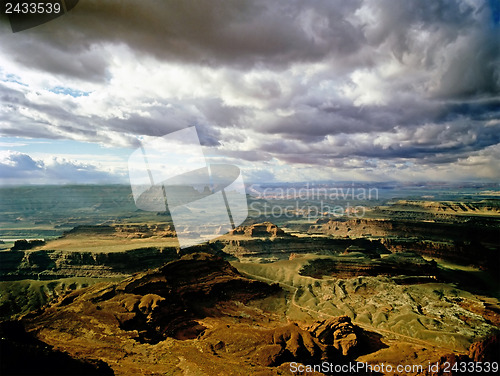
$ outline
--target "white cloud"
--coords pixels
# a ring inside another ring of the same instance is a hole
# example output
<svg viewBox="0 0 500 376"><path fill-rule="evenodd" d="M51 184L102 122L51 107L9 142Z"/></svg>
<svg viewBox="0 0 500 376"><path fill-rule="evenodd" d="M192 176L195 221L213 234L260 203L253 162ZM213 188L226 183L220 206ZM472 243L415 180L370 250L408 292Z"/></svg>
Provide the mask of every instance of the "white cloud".
<svg viewBox="0 0 500 376"><path fill-rule="evenodd" d="M102 169L98 166L88 163L84 163L59 157L51 157L45 160L39 159L34 159L28 154L7 150L5 151L0 151L0 181L2 185L17 184L54 184L75 183L88 184L111 183L125 182L123 174L116 174Z"/></svg>

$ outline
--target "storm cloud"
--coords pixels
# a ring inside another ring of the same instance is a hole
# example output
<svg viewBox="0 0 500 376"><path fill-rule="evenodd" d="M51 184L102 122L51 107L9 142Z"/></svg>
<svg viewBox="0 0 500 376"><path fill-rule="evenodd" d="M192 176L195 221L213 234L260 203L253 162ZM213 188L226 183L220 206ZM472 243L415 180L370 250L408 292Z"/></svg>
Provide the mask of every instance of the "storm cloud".
<svg viewBox="0 0 500 376"><path fill-rule="evenodd" d="M418 178L499 179L496 163L500 139L500 26L489 1L319 1L170 1L84 0L65 16L22 33L10 33L7 22L0 24L0 121L3 136L86 141L114 147L138 147L137 136L159 136L194 124L207 151L247 166L253 175L303 180L315 178L313 172L320 178L368 177L372 179Z"/></svg>

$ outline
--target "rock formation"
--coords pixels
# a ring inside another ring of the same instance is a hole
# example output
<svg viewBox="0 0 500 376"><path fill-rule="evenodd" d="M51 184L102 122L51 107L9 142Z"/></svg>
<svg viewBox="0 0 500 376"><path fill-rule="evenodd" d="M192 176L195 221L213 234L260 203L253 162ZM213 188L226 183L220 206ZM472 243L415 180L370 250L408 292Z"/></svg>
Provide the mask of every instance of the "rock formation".
<svg viewBox="0 0 500 376"><path fill-rule="evenodd" d="M306 329L312 333L322 344L329 345L333 345L337 350L341 351L344 356L352 356L356 350L358 343L358 338L355 327L348 316L339 316L320 321L306 327Z"/></svg>
<svg viewBox="0 0 500 376"><path fill-rule="evenodd" d="M370 219L363 219L341 220L332 219L325 223L316 224L311 226L308 232L312 234L321 234L330 235L337 238L344 238L357 239L364 238L379 239L386 248L392 252L410 251L426 256L445 259L454 262L467 265L474 265L497 272L500 261L498 241L500 234L499 226L486 225L478 221L471 220L465 223L444 223L425 221Z"/></svg>
<svg viewBox="0 0 500 376"><path fill-rule="evenodd" d="M325 223L316 224L311 226L308 232L312 234L323 234L332 235L336 237L348 237L352 238L371 237L393 237L426 239L440 241L463 241L468 242L476 240L489 244L497 244L500 233L498 226L483 223L480 219L470 219L466 222L452 223L447 222L427 221L383 219L372 219L362 218L345 220L341 219L332 219Z"/></svg>
<svg viewBox="0 0 500 376"><path fill-rule="evenodd" d="M118 283L103 283L75 291L59 299L56 303L24 317L21 322L40 341L54 347L54 351L63 351L79 361L99 363L102 370L109 366L116 374L135 374L144 368L153 373L171 374L175 370L197 370L201 374L250 374L258 371L271 375L282 373L277 367L287 362L319 362L323 360L342 362L350 358L356 351L359 333L348 317L334 318L313 324L284 323L275 315L252 307L252 301L281 293L278 286L244 278L223 259L207 254L190 254L149 272L140 273Z"/></svg>
<svg viewBox="0 0 500 376"><path fill-rule="evenodd" d="M360 252L353 252L348 254L327 259L318 259L312 260L300 270L300 274L317 278L321 278L324 276L330 276L338 278L350 278L360 276L406 276L426 276L433 280L437 279L440 273L435 262L427 261L420 256L409 252L392 254L386 257L372 259L365 254Z"/></svg>
<svg viewBox="0 0 500 376"><path fill-rule="evenodd" d="M93 277L97 278L127 276L133 273L159 266L170 260L178 258L176 247L145 247L119 252L81 252L61 250L33 250L0 252L0 280L16 280L25 279L46 280L70 277Z"/></svg>
<svg viewBox="0 0 500 376"><path fill-rule="evenodd" d="M291 236L284 232L284 231L274 224L270 222L262 222L264 223L255 224L247 226L240 226L231 231L229 235L242 235L250 237L282 237Z"/></svg>
<svg viewBox="0 0 500 376"><path fill-rule="evenodd" d="M479 341L475 342L470 346L468 354L472 361L477 362L496 362L500 361L500 333L498 333Z"/></svg>

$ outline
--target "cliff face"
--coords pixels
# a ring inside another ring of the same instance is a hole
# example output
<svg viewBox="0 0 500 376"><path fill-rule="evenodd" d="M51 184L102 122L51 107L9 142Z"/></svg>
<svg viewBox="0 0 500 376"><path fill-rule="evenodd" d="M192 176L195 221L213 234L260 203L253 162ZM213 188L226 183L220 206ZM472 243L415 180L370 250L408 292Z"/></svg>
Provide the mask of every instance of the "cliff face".
<svg viewBox="0 0 500 376"><path fill-rule="evenodd" d="M334 318L311 325L300 325L282 322L279 316L253 307L253 301L282 293L278 286L244 278L223 259L206 254L190 254L152 271L138 274L121 282L96 285L75 291L61 298L50 306L24 317L22 322L26 329L41 341L82 361L109 367L117 374L140 374L144 368L153 374L220 374L243 375L260 373L265 375L288 374L285 368L275 368L287 362L318 362L325 358L337 362L345 361L359 351L360 330L346 317Z"/></svg>
<svg viewBox="0 0 500 376"><path fill-rule="evenodd" d="M110 252L106 253L45 250L12 251L0 252L0 280L38 279L45 280L72 277L94 277L98 278L126 276L145 269L157 267L170 260L178 258L176 248L172 247L158 248L152 247L120 252Z"/></svg>
<svg viewBox="0 0 500 376"><path fill-rule="evenodd" d="M230 235L244 235L250 237L288 237L291 235L286 234L282 229L270 222L265 222L261 223L248 226L241 226L236 228L230 232Z"/></svg>
<svg viewBox="0 0 500 376"><path fill-rule="evenodd" d="M426 282L432 282L438 279L440 273L435 262L428 262L418 255L410 253L396 253L383 258L373 259L368 258L365 254L358 252L354 252L350 254L328 259L320 259L312 260L300 270L300 274L317 278L321 278L324 276L333 276L337 278L351 278L359 276L401 276L395 280L402 284L406 281L414 283L421 281Z"/></svg>
<svg viewBox="0 0 500 376"><path fill-rule="evenodd" d="M304 253L322 253L329 254L343 252L350 247L355 247L362 250L366 253L376 255L383 253L388 253L387 249L378 241L373 241L365 239L335 239L324 237L299 237L285 233L282 229L269 222L238 227L228 235L217 239L212 244L216 245L225 253L240 258L252 257L274 259L287 259L291 253L299 254Z"/></svg>
<svg viewBox="0 0 500 376"><path fill-rule="evenodd" d="M226 253L233 255L238 258L251 257L259 257L268 258L270 257L285 258L292 252L299 253L310 253L326 251L330 251L336 248L343 251L342 245L336 244L326 239L292 238L275 238L273 239L240 239L221 241L223 245L222 250Z"/></svg>
<svg viewBox="0 0 500 376"><path fill-rule="evenodd" d="M489 269L493 270L497 269L500 264L500 256L497 250L486 247L478 241L468 242L457 241L449 242L439 242L427 240L416 240L408 241L404 239L384 239L380 242L391 252L404 252L409 251L417 253L423 256L439 259L443 259L451 261L458 264L473 265L485 269Z"/></svg>
<svg viewBox="0 0 500 376"><path fill-rule="evenodd" d="M498 202L495 200L485 200L473 202L441 201L402 200L398 200L390 205L388 209L393 212L395 211L402 212L425 212L432 213L436 215L443 214L453 215L453 216L477 214L494 215L500 215L500 208Z"/></svg>
<svg viewBox="0 0 500 376"><path fill-rule="evenodd" d="M159 223L161 224L118 224L111 226L102 225L96 226L78 226L64 233L62 237L66 237L74 235L83 235L87 234L90 236L103 235L119 237L123 237L131 239L136 238L146 238L154 236L157 237L176 237L176 232L172 225Z"/></svg>
<svg viewBox="0 0 500 376"><path fill-rule="evenodd" d="M367 236L378 237L386 236L395 231L393 222L382 220L360 219L354 219L345 221L332 220L326 221L328 222L321 221L317 224L311 226L308 232L311 234L319 234L332 235L338 237L345 237L358 238Z"/></svg>
<svg viewBox="0 0 500 376"><path fill-rule="evenodd" d="M500 263L500 256L498 242L500 238L500 229L495 226L484 226L459 223L455 224L426 222L364 219L346 220L348 221L331 220L311 226L309 233L325 234L341 238L361 238L365 237L380 238L380 242L391 252L414 252L424 256L439 258L466 265L472 265L495 271Z"/></svg>
<svg viewBox="0 0 500 376"><path fill-rule="evenodd" d="M367 237L386 237L417 238L443 241L447 240L462 241L469 241L476 240L486 244L497 244L500 233L499 227L495 225L486 226L479 221L472 220L467 223L441 223L437 222L371 219L353 219L345 221L332 219L325 223L319 223L310 227L308 232L312 234L321 234L332 235L336 237L348 237L352 238Z"/></svg>

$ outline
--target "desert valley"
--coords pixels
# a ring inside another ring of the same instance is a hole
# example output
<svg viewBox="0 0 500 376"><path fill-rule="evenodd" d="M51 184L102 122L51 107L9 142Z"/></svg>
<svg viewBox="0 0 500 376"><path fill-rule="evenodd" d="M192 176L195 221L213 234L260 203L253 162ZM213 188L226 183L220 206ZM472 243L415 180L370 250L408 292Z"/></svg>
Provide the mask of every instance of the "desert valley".
<svg viewBox="0 0 500 376"><path fill-rule="evenodd" d="M47 374L72 374L133 375L265 375L312 374L312 364L334 367L313 370L320 374L354 374L348 366L358 365L357 374L394 374L386 370L407 365L403 374L416 375L460 374L452 364L479 362L490 367L498 367L500 315L499 292L499 235L500 203L489 191L481 195L459 194L447 200L411 197L380 198L364 205L365 217L326 215L311 218L310 213L287 214L290 198L248 195L250 214L243 225L210 241L181 250L169 213L129 211L131 195L118 195L109 187L54 187L55 194L41 197L37 188L23 188L2 203L5 221L0 262L0 293L2 372L8 374L14 370ZM283 207L281 217L271 217L264 207ZM41 217L41 206L59 215ZM81 202L62 206L77 194ZM34 361L21 361L28 355ZM49 193L51 187L39 187Z"/></svg>

